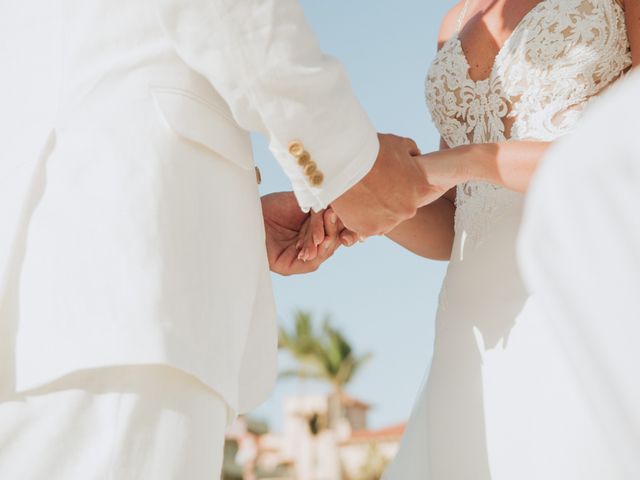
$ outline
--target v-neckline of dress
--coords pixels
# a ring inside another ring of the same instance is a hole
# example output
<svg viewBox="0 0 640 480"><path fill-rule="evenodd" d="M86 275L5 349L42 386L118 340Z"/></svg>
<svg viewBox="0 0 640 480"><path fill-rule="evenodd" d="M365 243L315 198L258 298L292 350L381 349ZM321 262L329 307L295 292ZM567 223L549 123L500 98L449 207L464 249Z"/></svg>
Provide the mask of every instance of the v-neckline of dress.
<svg viewBox="0 0 640 480"><path fill-rule="evenodd" d="M466 68L466 73L467 79L475 84L480 84L489 82L493 77L500 60L506 50L514 37L521 27L540 9L553 0L542 0L528 11L516 25L512 31L507 37L495 56L493 62L492 66L487 77L482 79L474 80L470 75L471 66L467 56L464 50L460 36L462 29L458 33L450 39L457 44L458 52L464 61Z"/></svg>

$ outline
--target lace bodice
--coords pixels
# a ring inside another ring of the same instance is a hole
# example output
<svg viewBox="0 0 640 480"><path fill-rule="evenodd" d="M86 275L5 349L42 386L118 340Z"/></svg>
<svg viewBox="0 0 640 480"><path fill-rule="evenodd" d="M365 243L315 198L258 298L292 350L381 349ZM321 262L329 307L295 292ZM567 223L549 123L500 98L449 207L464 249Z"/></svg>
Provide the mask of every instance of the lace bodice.
<svg viewBox="0 0 640 480"><path fill-rule="evenodd" d="M426 78L426 99L434 121L443 138L450 147L473 143L501 142L509 139L551 141L572 130L588 102L624 73L632 65L623 9L615 0L542 0L521 21L498 53L488 79L473 81L469 74L470 67L457 34L444 44L434 60ZM502 207L508 205L516 194L499 187L480 182L470 182L457 188L456 231L464 231L468 238L479 240L484 230L490 226L492 216L498 215Z"/></svg>

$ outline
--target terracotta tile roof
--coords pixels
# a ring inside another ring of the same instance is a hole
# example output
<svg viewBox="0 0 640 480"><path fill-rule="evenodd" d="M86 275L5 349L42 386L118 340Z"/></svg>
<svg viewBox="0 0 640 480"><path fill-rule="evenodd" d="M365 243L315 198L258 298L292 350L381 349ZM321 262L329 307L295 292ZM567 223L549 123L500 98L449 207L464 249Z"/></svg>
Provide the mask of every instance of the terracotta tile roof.
<svg viewBox="0 0 640 480"><path fill-rule="evenodd" d="M371 405L364 402L360 400L350 396L346 394L342 394L342 402L344 406L350 407L354 406L359 407L366 409L372 408L371 407Z"/></svg>
<svg viewBox="0 0 640 480"><path fill-rule="evenodd" d="M388 440L399 440L405 431L406 423L402 423L377 430L364 430L354 431L349 439L342 443L355 443Z"/></svg>

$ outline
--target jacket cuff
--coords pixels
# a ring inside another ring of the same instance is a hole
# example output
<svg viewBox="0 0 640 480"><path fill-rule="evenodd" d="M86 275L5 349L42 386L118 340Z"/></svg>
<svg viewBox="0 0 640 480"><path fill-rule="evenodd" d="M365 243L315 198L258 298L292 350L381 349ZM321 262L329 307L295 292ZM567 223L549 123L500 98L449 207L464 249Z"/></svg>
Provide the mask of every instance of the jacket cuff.
<svg viewBox="0 0 640 480"><path fill-rule="evenodd" d="M363 139L360 152L347 163L345 167L332 178L327 179L321 187L315 187L311 185L307 185L311 194L316 200L317 204L321 209L327 207L335 200L350 189L364 178L370 171L373 167L377 158L380 146L376 132L372 131L367 137Z"/></svg>
<svg viewBox="0 0 640 480"><path fill-rule="evenodd" d="M379 141L375 130L367 121L359 124L364 126L357 135L351 130L347 136L349 145L337 144L330 140L322 145L318 145L313 149L313 141L309 142L309 154L317 162L319 171L323 173L324 179L319 185L314 185L310 178L304 175L303 171L289 151L281 146L272 144L271 149L289 178L301 208L305 211L313 210L318 211L328 207L332 202L359 182L374 166L379 150ZM318 154L316 158L313 154L314 150Z"/></svg>

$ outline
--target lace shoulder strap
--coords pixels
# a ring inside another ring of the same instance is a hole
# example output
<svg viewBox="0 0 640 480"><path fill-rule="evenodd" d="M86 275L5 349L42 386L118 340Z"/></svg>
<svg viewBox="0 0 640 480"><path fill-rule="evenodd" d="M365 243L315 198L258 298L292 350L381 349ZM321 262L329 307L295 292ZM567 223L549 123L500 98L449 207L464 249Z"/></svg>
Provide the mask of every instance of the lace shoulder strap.
<svg viewBox="0 0 640 480"><path fill-rule="evenodd" d="M457 21L456 28L456 33L459 34L464 24L465 19L466 19L470 3L470 0L465 0L465 2Z"/></svg>

